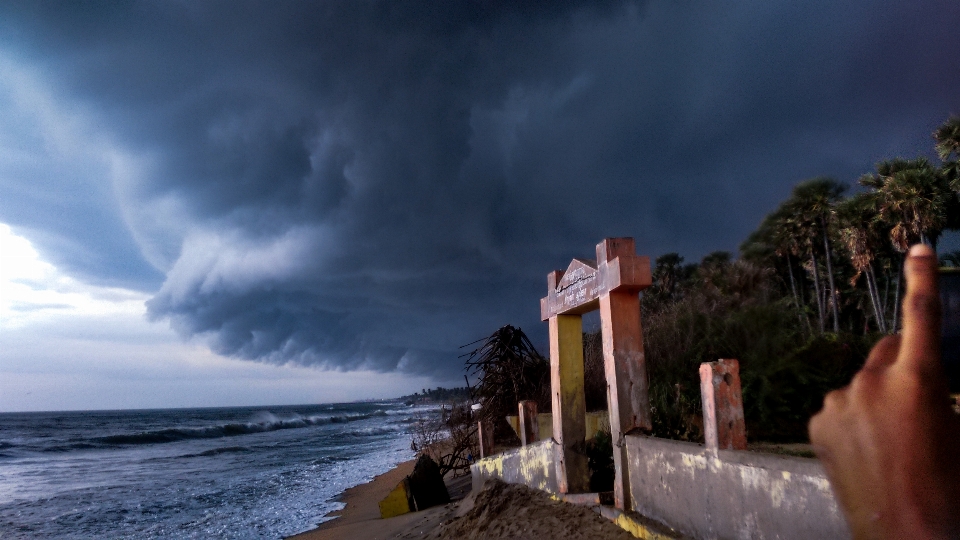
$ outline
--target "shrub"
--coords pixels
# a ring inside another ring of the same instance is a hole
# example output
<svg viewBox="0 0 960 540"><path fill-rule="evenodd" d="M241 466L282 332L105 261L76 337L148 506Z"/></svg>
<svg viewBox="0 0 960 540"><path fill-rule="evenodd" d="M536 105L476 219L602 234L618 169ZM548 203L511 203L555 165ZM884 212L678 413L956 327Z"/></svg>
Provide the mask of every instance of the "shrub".
<svg viewBox="0 0 960 540"><path fill-rule="evenodd" d="M827 334L808 338L797 323L796 307L789 299L778 294L769 270L741 261L730 263L721 261L708 266L701 266L678 299L648 312L644 324L645 349L649 376L654 436L695 441L702 440L702 413L698 369L700 363L729 358L739 359L746 424L749 439L787 442L806 441L806 421L820 406L825 393L846 384L863 362L877 336L855 336L851 334Z"/></svg>

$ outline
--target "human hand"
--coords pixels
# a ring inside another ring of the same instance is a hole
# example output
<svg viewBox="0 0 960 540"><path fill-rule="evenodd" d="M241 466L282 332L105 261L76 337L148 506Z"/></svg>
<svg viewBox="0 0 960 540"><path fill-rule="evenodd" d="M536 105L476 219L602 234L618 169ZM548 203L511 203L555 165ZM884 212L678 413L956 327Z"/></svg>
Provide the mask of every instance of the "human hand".
<svg viewBox="0 0 960 540"><path fill-rule="evenodd" d="M906 294L903 300L903 329L901 335L884 337L872 350L864 366L847 387L830 393L825 397L823 409L811 419L809 426L810 439L823 465L855 538L960 538L960 418L952 410L940 356L940 313L937 260L932 249L921 245L911 248L905 263Z"/></svg>

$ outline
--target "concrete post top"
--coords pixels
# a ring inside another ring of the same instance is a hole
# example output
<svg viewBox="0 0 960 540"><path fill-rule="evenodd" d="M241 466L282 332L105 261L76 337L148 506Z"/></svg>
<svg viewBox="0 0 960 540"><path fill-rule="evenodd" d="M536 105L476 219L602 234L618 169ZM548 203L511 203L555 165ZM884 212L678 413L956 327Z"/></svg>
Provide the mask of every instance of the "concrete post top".
<svg viewBox="0 0 960 540"><path fill-rule="evenodd" d="M699 369L701 384L705 447L715 452L719 449L747 449L746 432L742 402L741 387L739 376L739 362L734 359L722 359L716 362L702 363Z"/></svg>
<svg viewBox="0 0 960 540"><path fill-rule="evenodd" d="M615 257L623 256L627 257L635 255L635 243L633 238L629 237L621 237L617 238L606 238L596 245L596 260L606 262L612 261Z"/></svg>
<svg viewBox="0 0 960 540"><path fill-rule="evenodd" d="M700 368L701 371L706 370L721 370L725 372L738 373L739 369L739 361L736 359L720 359L713 362L705 362L701 363Z"/></svg>
<svg viewBox="0 0 960 540"><path fill-rule="evenodd" d="M597 309L599 296L616 291L637 292L651 285L651 271L649 257L636 256L634 240L630 238L606 238L596 246L596 259L574 258L565 270L556 270L548 274L548 295L541 299L541 316L544 321L555 315L568 315L582 314Z"/></svg>
<svg viewBox="0 0 960 540"><path fill-rule="evenodd" d="M735 359L721 359L714 362L705 362L700 364L699 371L702 382L708 380L712 377L718 379L712 384L717 385L722 381L728 385L732 385L735 378L737 381L736 387L740 389L739 378L739 362Z"/></svg>

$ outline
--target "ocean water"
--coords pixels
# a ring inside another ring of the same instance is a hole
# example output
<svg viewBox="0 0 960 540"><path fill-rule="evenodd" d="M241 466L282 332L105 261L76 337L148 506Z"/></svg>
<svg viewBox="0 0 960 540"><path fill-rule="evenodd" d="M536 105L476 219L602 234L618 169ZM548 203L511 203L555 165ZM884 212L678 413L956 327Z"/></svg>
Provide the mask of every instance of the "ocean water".
<svg viewBox="0 0 960 540"><path fill-rule="evenodd" d="M316 527L327 513L343 506L335 499L343 491L412 458L409 430L417 415L430 414L430 407L409 407L393 400L385 402L273 407L0 414L0 538L280 538Z"/></svg>

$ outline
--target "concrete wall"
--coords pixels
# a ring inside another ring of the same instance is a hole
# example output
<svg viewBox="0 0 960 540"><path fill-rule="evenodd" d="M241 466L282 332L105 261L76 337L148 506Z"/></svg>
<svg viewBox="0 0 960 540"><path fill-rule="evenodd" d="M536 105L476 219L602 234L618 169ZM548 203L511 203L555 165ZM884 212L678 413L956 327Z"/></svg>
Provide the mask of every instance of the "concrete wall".
<svg viewBox="0 0 960 540"><path fill-rule="evenodd" d="M688 536L700 539L842 539L851 537L822 468L817 460L742 451L721 450L714 455L698 444L641 436L627 436L625 440L632 502L630 510L667 525ZM477 461L471 466L473 489L478 491L487 478L498 478L509 483L519 483L557 495L556 444L548 439L523 447L514 449Z"/></svg>
<svg viewBox="0 0 960 540"><path fill-rule="evenodd" d="M822 468L816 460L750 452L721 450L714 456L701 445L642 436L626 436L633 510L647 517L667 524L684 534L703 539L779 539L850 538L849 533Z"/></svg>
<svg viewBox="0 0 960 540"><path fill-rule="evenodd" d="M497 478L509 483L515 483L524 484L530 487L551 493L558 493L555 451L556 445L552 439L546 439L536 443L506 451L477 461L471 465L472 485L474 491L478 491L486 480L490 478Z"/></svg>

